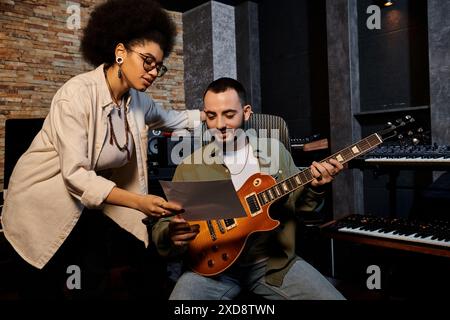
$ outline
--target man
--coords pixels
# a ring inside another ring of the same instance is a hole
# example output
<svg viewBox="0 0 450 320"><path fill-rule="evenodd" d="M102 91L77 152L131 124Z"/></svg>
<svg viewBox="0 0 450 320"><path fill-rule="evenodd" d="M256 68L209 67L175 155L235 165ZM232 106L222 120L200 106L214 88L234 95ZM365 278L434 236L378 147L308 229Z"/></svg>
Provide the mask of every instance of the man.
<svg viewBox="0 0 450 320"><path fill-rule="evenodd" d="M321 164L313 162L311 169L314 179L307 188L300 188L271 206L270 214L280 220L280 226L269 232L258 232L250 236L243 251L233 265L215 277L206 277L188 270L184 272L178 280L169 299L202 299L206 300L235 298L243 288L267 299L343 299L342 295L314 268L295 254L295 213L314 210L323 198L323 193L319 188L330 181L344 167L337 161L330 160L330 163ZM231 179L237 191L251 175L258 172L271 174L278 182L299 172L286 148L280 143L261 151L258 145L266 145L259 139L252 139L242 134L243 124L251 117L251 106L246 103L245 89L238 81L228 78L220 78L209 85L203 96L207 127L214 132L215 142L195 152L178 166L173 181L191 181ZM199 233L198 225L190 225L180 216L176 216L171 219L163 219L157 222L153 228L153 240L160 254L166 256L184 252L189 244ZM199 151L202 156L202 163L195 163ZM212 152L207 151L210 146L219 148L212 148Z"/></svg>

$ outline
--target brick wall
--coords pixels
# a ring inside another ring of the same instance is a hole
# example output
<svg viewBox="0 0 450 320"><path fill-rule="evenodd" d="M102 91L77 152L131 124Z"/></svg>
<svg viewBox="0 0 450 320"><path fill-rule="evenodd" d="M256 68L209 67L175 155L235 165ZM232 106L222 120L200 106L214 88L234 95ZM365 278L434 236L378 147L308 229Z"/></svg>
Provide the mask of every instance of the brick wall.
<svg viewBox="0 0 450 320"><path fill-rule="evenodd" d="M30 118L45 117L48 112L53 95L63 83L72 77L80 73L91 70L93 67L84 62L79 51L82 28L86 25L90 13L95 5L103 1L96 0L66 1L58 0L0 0L0 155L0 190L3 190L4 144L4 130L5 120L9 118ZM182 18L180 13L168 12L177 25L178 34L173 52L165 63L170 71L162 78L157 80L149 90L154 99L166 108L184 109L184 81L182 31ZM75 12L66 12L71 5L79 6L80 10L80 29L68 27L67 21L77 22L68 18Z"/></svg>

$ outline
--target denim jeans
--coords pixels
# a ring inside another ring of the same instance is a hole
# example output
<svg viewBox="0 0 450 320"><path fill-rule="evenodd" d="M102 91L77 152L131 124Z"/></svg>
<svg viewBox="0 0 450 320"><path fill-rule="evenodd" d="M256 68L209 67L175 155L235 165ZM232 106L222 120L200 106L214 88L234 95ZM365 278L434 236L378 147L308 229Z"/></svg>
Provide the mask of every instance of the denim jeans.
<svg viewBox="0 0 450 320"><path fill-rule="evenodd" d="M298 259L291 267L285 277L281 286L279 287L266 283L265 278L266 262L261 262L251 266L245 267L236 265L232 267L218 276L212 277L205 277L197 274L191 271L184 272L178 280L170 296L169 300L231 300L237 297L242 289L248 290L265 299L272 300L341 300L345 299L339 291L335 289L331 283L312 266L302 259Z"/></svg>

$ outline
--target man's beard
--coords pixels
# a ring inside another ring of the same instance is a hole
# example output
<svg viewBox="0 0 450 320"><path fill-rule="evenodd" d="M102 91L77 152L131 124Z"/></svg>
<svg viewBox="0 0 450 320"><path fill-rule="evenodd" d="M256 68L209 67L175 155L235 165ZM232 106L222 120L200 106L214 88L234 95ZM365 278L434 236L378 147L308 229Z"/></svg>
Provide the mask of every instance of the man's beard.
<svg viewBox="0 0 450 320"><path fill-rule="evenodd" d="M228 151L234 151L241 147L245 145L246 138L245 140L246 135L244 129L245 125L244 116L243 114L240 125L237 128L220 130L218 129L210 129L215 141L222 149L225 154ZM227 135L224 140L223 135L226 131Z"/></svg>

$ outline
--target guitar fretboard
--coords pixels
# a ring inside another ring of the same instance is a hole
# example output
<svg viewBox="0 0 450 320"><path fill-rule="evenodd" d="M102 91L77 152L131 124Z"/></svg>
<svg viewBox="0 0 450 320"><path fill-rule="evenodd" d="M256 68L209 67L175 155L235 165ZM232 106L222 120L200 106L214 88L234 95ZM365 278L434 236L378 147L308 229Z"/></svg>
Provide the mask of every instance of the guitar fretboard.
<svg viewBox="0 0 450 320"><path fill-rule="evenodd" d="M275 201L292 192L314 180L314 177L309 167L296 174L288 178L261 192L257 193L257 198L262 206ZM333 158L343 164L373 149L383 142L383 141L379 135L375 133L350 146L345 148L338 152L321 161L323 163Z"/></svg>

